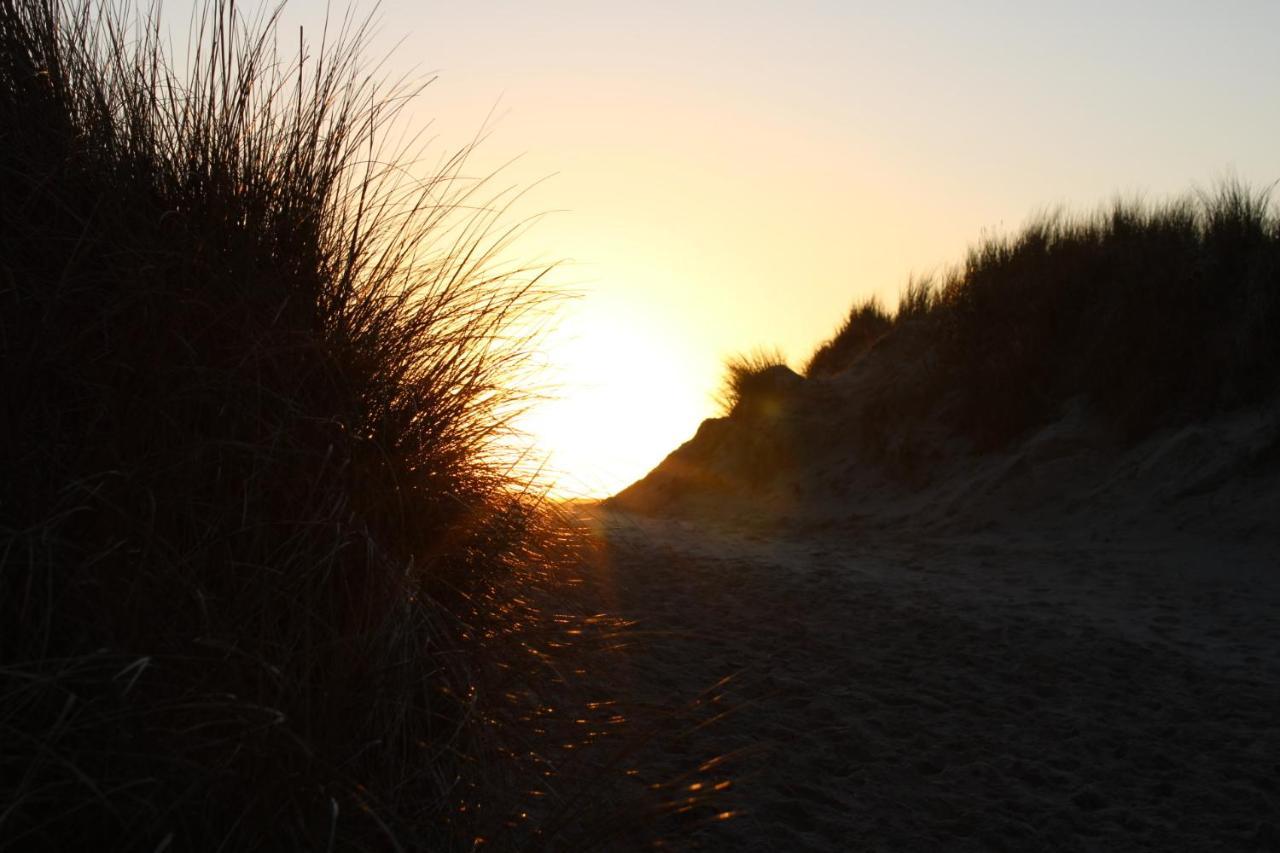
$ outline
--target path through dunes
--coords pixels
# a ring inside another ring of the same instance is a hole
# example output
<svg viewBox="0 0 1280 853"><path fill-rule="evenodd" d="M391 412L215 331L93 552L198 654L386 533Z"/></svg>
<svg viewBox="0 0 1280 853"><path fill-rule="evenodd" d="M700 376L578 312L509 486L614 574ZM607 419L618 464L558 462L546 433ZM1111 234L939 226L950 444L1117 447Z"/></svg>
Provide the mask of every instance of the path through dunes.
<svg viewBox="0 0 1280 853"><path fill-rule="evenodd" d="M925 540L879 534L869 543L853 531L771 536L711 530L685 522L603 512L597 517L607 546L596 578L619 616L636 621L636 636L612 677L619 700L655 720L676 708L687 737L666 740L638 758L642 779L668 781L689 770L671 795L733 781L711 812L737 811L731 820L706 819L691 835L669 840L674 849L799 850L1280 849L1280 586L1274 554L1179 541L1156 548L996 536ZM730 673L736 677L691 708L688 703ZM719 754L728 759L699 774L694 767Z"/></svg>

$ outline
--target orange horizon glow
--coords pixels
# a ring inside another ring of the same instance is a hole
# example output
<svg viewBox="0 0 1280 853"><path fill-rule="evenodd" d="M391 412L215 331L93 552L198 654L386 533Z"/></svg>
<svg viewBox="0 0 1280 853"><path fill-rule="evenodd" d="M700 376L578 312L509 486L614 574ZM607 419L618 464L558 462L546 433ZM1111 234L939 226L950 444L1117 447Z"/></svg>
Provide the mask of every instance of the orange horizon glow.
<svg viewBox="0 0 1280 853"><path fill-rule="evenodd" d="M501 183L532 187L515 217L551 212L513 247L515 254L565 261L565 282L582 297L568 305L544 352L549 400L518 423L544 452L559 496L607 496L644 474L716 412L712 399L725 357L759 347L780 349L796 368L835 330L851 304L874 294L891 307L910 276L963 261L965 250L986 231L1010 231L1046 207L1092 210L1121 194L1159 198L1209 184L1228 173L1258 187L1280 180L1280 110L1273 109L1280 57L1271 42L1280 30L1280 5L1259 0L1157 7L1133 0L1050 5L981 0L966 4L834 2L721 4L706 0L628 5L566 0L439 5L382 0L368 54L380 77L437 78L405 112L410 124L429 129L435 153L465 146L481 127L491 131L473 159L476 175L518 158L501 172ZM325 5L293 2L284 11L280 31L319 42ZM166 13L180 31L187 17L180 8Z"/></svg>

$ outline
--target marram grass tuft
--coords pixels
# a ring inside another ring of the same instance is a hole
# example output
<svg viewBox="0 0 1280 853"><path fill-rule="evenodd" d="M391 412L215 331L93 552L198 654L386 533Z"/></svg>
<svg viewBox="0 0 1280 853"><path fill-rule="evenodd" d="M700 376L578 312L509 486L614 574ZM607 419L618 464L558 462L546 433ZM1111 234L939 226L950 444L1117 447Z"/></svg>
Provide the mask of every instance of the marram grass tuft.
<svg viewBox="0 0 1280 853"><path fill-rule="evenodd" d="M553 298L537 270L503 265L504 250L521 225L508 226L504 196L467 177L466 149L425 179L405 175L406 151L388 150L387 131L413 90L378 90L360 65L365 29L349 23L318 52L277 34L275 17L246 26L230 1L206 6L181 68L164 49L159 18L110 3L0 0L0 634L0 849L471 849L477 838L548 838L508 820L530 787L551 772L526 719L556 681L554 636L564 634L543 603L567 582L581 544L547 509L511 438L511 418L526 404L528 337ZM572 826L555 809L542 798L543 827Z"/></svg>
<svg viewBox="0 0 1280 853"><path fill-rule="evenodd" d="M1280 392L1280 216L1270 194L1227 179L1215 189L1156 204L1120 201L1087 217L1047 214L1013 235L990 237L971 248L965 261L936 279L913 280L892 317L871 302L855 307L837 334L814 353L805 372L810 376L832 376L856 367L883 341L893 338L892 357L916 379L884 382L873 410L882 430L892 432L931 411L985 447L996 447L1055 417L1070 400L1083 400L1123 437L1134 440L1160 428L1271 400ZM892 371L884 359L868 370Z"/></svg>

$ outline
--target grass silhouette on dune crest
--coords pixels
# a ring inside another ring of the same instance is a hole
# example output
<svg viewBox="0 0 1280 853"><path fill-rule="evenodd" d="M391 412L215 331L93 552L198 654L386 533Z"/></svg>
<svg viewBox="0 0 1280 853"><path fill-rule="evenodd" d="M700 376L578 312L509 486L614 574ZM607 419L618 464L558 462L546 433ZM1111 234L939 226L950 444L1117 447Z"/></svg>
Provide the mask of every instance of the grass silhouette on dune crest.
<svg viewBox="0 0 1280 853"><path fill-rule="evenodd" d="M724 415L730 415L746 401L768 391L769 377L782 372L789 372L784 355L777 349L756 349L749 352L730 356L725 363L725 372L722 385L714 397Z"/></svg>
<svg viewBox="0 0 1280 853"><path fill-rule="evenodd" d="M1280 377L1280 219L1269 194L1229 180L1214 191L1159 204L1120 202L1091 216L1075 217L1060 213L1040 217L1014 236L990 238L972 248L963 264L934 279L913 280L892 317L873 300L856 306L835 336L816 351L805 369L809 377L831 376L854 367L879 342L892 335L901 352L928 355L922 381L884 390L882 416L890 420L914 417L942 402L947 406L946 420L987 447L998 445L1055 415L1066 401L1081 396L1125 434L1137 438L1164 424L1197 419L1273 397Z"/></svg>
<svg viewBox="0 0 1280 853"><path fill-rule="evenodd" d="M1012 235L986 238L972 248L963 263L933 277L911 278L892 313L873 298L855 304L832 338L816 348L799 378L783 366L779 355L734 358L726 364L721 417L705 421L694 436L645 477L618 493L616 505L648 512L715 512L732 503L747 518L771 501L798 510L798 495L808 495L813 510L831 512L852 489L866 495L885 474L893 485L919 491L982 456L989 461L1052 424L1089 433L1100 452L1075 472L1104 476L1108 464L1162 430L1207 423L1240 412L1266 409L1280 397L1280 214L1269 192L1226 180L1215 189L1159 203L1118 202L1091 215L1045 214ZM1274 454L1275 439L1264 424L1250 440L1262 459Z"/></svg>

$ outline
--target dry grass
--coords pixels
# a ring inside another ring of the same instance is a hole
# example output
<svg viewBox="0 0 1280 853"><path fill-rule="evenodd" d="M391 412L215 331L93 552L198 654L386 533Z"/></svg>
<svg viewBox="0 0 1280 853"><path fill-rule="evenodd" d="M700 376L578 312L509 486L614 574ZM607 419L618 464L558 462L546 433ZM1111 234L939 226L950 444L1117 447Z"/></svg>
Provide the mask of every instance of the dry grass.
<svg viewBox="0 0 1280 853"><path fill-rule="evenodd" d="M988 239L971 249L964 263L935 280L912 281L894 317L887 317L872 303L857 307L833 340L817 350L807 369L810 376L835 374L855 367L878 339L895 336L895 352L915 353L917 381L888 383L872 408L886 431L932 412L968 435L981 447L998 446L1056 415L1068 400L1083 399L1124 437L1135 439L1157 428L1256 403L1277 393L1280 380L1280 218L1268 193L1227 181L1214 192L1196 194L1161 204L1119 202L1088 217L1071 217L1060 213L1039 218L1015 236Z"/></svg>
<svg viewBox="0 0 1280 853"><path fill-rule="evenodd" d="M721 386L715 395L715 402L726 416L739 409L744 400L765 389L772 371L778 368L786 368L786 357L778 349L757 349L746 353L731 356L725 360L725 370Z"/></svg>
<svg viewBox="0 0 1280 853"><path fill-rule="evenodd" d="M820 346L810 358L804 370L806 376L825 375L838 372L851 364L886 334L892 326L893 317L885 311L876 297L872 296L863 302L854 305L849 314L831 339Z"/></svg>
<svg viewBox="0 0 1280 853"><path fill-rule="evenodd" d="M525 403L526 329L549 304L539 269L503 267L499 257L520 226L504 226L504 196L467 177L465 149L425 181L407 178L386 134L412 89L376 90L359 63L364 30L350 23L313 58L300 41L278 53L273 19L246 27L229 1L206 6L189 66L175 69L161 43L159 18L104 4L0 0L0 479L0 849L470 849L477 835L503 846L564 843L589 822L565 819L584 808L569 787L547 784L557 764L539 751L544 693L565 697L565 659L595 628L551 604L571 580L581 541L548 511L509 439L509 421ZM508 821L524 809L537 780L545 789L524 825Z"/></svg>

